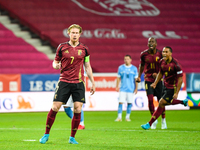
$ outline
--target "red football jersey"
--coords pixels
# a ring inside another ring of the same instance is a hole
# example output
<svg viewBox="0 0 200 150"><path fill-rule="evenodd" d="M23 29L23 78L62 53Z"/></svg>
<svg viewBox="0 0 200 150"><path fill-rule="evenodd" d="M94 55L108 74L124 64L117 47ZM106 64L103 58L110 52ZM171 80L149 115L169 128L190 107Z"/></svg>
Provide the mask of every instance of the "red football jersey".
<svg viewBox="0 0 200 150"><path fill-rule="evenodd" d="M140 56L140 61L141 65L145 65L144 67L144 71L145 75L144 77L145 81L154 82L155 79L153 78L152 74L154 73L158 73L159 71L159 62L162 57L162 51L161 51L157 49L156 48L156 53L154 54L150 54L148 51L148 50L143 51Z"/></svg>
<svg viewBox="0 0 200 150"><path fill-rule="evenodd" d="M90 54L87 47L84 44L80 43L75 47L73 47L68 43L70 42L64 42L66 43L62 43L58 46L55 58L56 61L61 61L61 68L60 81L71 83L78 83L84 81L84 72L83 65L85 57L90 55Z"/></svg>
<svg viewBox="0 0 200 150"><path fill-rule="evenodd" d="M178 76L179 77L183 76L183 73L182 68L176 59L172 58L172 61L168 64L163 60L165 59L161 59L160 62L160 71L164 76L164 85L169 89L173 89L177 87L178 80Z"/></svg>

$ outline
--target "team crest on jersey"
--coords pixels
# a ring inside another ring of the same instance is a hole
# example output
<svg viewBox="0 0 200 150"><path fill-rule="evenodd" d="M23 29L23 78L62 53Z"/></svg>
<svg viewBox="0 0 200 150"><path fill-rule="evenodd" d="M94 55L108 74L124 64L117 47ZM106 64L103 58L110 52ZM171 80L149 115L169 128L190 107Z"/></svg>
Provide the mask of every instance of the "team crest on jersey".
<svg viewBox="0 0 200 150"><path fill-rule="evenodd" d="M159 58L157 55L156 59L156 63L159 59Z"/></svg>
<svg viewBox="0 0 200 150"><path fill-rule="evenodd" d="M82 50L78 50L78 55L81 55L82 54Z"/></svg>

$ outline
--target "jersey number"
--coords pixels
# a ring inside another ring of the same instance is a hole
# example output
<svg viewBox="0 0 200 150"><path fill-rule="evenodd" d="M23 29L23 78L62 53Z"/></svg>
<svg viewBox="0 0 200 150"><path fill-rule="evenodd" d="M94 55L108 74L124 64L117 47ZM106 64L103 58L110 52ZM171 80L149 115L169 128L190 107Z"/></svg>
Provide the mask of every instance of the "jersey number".
<svg viewBox="0 0 200 150"><path fill-rule="evenodd" d="M71 65L73 63L74 57L72 56L69 58L73 59L71 61Z"/></svg>
<svg viewBox="0 0 200 150"><path fill-rule="evenodd" d="M155 69L155 63L150 63L151 69Z"/></svg>

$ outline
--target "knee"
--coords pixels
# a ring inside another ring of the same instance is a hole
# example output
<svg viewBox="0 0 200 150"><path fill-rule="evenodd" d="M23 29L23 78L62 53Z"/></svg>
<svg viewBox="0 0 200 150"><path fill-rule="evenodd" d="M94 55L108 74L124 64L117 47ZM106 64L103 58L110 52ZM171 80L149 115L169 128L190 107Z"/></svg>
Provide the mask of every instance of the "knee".
<svg viewBox="0 0 200 150"><path fill-rule="evenodd" d="M161 108L165 107L166 103L165 105L165 100L161 99L159 102L159 107L163 107Z"/></svg>
<svg viewBox="0 0 200 150"><path fill-rule="evenodd" d="M81 111L83 103L79 102L74 102L74 113L81 113Z"/></svg>
<svg viewBox="0 0 200 150"><path fill-rule="evenodd" d="M60 106L58 105L53 104L52 109L53 111L58 112L60 108Z"/></svg>
<svg viewBox="0 0 200 150"><path fill-rule="evenodd" d="M74 109L74 113L81 113L81 107L77 107L75 108Z"/></svg>

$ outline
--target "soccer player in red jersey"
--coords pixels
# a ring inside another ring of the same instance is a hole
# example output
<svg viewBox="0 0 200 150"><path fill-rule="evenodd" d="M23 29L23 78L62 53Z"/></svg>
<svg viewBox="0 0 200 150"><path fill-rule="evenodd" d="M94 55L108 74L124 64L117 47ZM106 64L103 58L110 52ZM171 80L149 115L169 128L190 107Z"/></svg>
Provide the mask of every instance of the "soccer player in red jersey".
<svg viewBox="0 0 200 150"><path fill-rule="evenodd" d="M151 87L155 89L158 83L163 76L164 76L164 89L162 97L159 102L159 105L157 109L152 116L150 121L146 124L140 126L144 129L149 129L153 122L161 115L164 110L164 107L167 105L171 105L182 104L185 106L187 106L188 100L186 99L182 101L177 99L179 91L180 91L183 80L182 78L183 74L182 68L176 59L172 57L172 48L167 46L165 48L164 46L162 53L163 57L164 58L160 60L159 65L159 72L154 83L151 84Z"/></svg>
<svg viewBox="0 0 200 150"><path fill-rule="evenodd" d="M85 93L84 76L84 72L83 65L84 65L86 73L92 84L90 91L93 95L95 91L95 84L92 71L90 64L89 58L90 54L87 47L83 44L78 41L80 37L82 32L82 28L76 24L72 24L68 29L68 34L70 38L69 42L62 43L58 46L55 58L53 62L53 69L61 69L60 77L56 88L52 107L47 116L45 134L39 141L43 144L47 142L49 138L49 133L52 126L54 122L56 115L60 108L62 104L66 104L71 94L74 104L74 113L71 124L71 135L69 139L69 143L74 144L78 144L74 137L76 133L80 122L81 116L81 111L83 103L85 103Z"/></svg>
<svg viewBox="0 0 200 150"><path fill-rule="evenodd" d="M141 53L140 59L139 74L137 79L136 80L137 82L141 82L141 77L143 70L145 75L144 77L145 83L145 89L147 94L149 107L149 112L150 110L151 115L153 115L155 108L153 102L153 97L156 96L158 101L159 101L162 95L163 85L162 81L160 79L155 89L150 86L155 80L156 76L159 71L159 62L162 57L162 51L161 51L156 48L157 44L157 42L155 38L151 37L148 40L148 46L149 48ZM161 129L167 129L167 127L165 117L165 111L164 109L162 116L162 120ZM151 127L151 129L156 129L156 124L157 126L158 121L156 120Z"/></svg>

